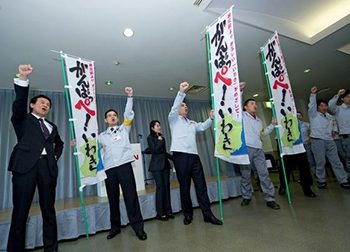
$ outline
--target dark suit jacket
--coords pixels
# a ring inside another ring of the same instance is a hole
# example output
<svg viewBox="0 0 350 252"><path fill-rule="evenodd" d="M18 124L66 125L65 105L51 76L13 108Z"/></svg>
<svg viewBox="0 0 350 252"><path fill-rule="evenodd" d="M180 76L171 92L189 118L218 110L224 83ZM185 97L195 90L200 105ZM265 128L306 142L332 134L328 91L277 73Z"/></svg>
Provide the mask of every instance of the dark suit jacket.
<svg viewBox="0 0 350 252"><path fill-rule="evenodd" d="M147 139L150 151L151 150L152 155L149 168L149 171L160 171L164 169L170 169L171 167L169 162L168 159L172 160L172 156L166 152L166 146L164 137L162 137L162 141L161 139L160 141L156 135L149 135Z"/></svg>
<svg viewBox="0 0 350 252"><path fill-rule="evenodd" d="M17 143L14 148L11 155L8 170L14 172L21 173L25 173L31 170L39 159L44 148L46 149L49 169L51 176L57 176L58 172L57 163L58 158L61 156L63 148L63 142L58 133L56 125L51 122L47 121L52 127L52 131L49 137L45 139L38 120L35 116L30 113L27 113L28 98L28 93L29 87L22 87L14 84L15 88L16 98L12 106L13 113L11 119L17 138Z"/></svg>

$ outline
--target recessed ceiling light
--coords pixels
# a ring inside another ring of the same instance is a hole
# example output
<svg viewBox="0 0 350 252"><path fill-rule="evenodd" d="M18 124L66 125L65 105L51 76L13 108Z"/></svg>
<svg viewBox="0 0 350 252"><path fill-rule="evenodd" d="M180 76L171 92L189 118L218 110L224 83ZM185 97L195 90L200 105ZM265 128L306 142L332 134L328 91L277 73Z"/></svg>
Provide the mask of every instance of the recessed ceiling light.
<svg viewBox="0 0 350 252"><path fill-rule="evenodd" d="M172 91L175 89L172 87L170 87L169 90Z"/></svg>
<svg viewBox="0 0 350 252"><path fill-rule="evenodd" d="M111 86L113 83L111 80L107 80L105 83L107 86Z"/></svg>
<svg viewBox="0 0 350 252"><path fill-rule="evenodd" d="M132 37L134 34L133 30L130 28L126 28L123 33L126 37Z"/></svg>
<svg viewBox="0 0 350 252"><path fill-rule="evenodd" d="M258 97L260 95L258 94L254 94L253 97Z"/></svg>
<svg viewBox="0 0 350 252"><path fill-rule="evenodd" d="M306 69L305 68L304 73L308 73L312 70L310 69Z"/></svg>
<svg viewBox="0 0 350 252"><path fill-rule="evenodd" d="M114 63L116 66L120 65L120 62L119 61L115 61Z"/></svg>

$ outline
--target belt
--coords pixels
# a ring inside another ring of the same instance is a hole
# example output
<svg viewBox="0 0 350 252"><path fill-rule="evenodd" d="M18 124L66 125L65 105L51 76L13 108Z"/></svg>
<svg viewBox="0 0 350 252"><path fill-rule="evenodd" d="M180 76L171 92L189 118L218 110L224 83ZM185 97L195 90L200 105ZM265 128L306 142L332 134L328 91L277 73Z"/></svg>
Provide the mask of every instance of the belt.
<svg viewBox="0 0 350 252"><path fill-rule="evenodd" d="M341 137L345 139L349 138L350 136L350 134L341 134L343 135L338 135Z"/></svg>
<svg viewBox="0 0 350 252"><path fill-rule="evenodd" d="M42 155L38 158L41 159L47 159L47 155Z"/></svg>

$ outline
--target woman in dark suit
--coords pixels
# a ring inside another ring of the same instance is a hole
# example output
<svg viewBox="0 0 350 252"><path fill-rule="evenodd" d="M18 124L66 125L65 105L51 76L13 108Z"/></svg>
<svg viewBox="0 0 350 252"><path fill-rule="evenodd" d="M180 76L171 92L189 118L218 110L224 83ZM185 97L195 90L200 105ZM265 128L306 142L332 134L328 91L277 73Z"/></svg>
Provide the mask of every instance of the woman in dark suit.
<svg viewBox="0 0 350 252"><path fill-rule="evenodd" d="M149 169L152 173L156 184L156 208L157 214L156 218L160 220L167 220L174 217L172 213L170 198L170 171L171 167L168 158L172 160L172 156L166 152L166 147L165 140L161 132L161 128L159 120L155 120L150 122L150 134L147 139L150 151L152 155L150 163Z"/></svg>

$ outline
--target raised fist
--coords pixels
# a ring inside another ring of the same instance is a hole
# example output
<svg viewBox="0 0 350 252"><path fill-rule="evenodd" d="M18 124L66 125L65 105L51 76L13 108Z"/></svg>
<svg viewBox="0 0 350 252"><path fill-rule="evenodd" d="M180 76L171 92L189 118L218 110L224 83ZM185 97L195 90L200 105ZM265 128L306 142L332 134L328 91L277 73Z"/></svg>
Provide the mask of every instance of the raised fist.
<svg viewBox="0 0 350 252"><path fill-rule="evenodd" d="M133 95L133 88L131 87L125 87L125 93L130 97L134 96Z"/></svg>
<svg viewBox="0 0 350 252"><path fill-rule="evenodd" d="M340 89L337 94L339 96L340 96L345 93L345 89Z"/></svg>
<svg viewBox="0 0 350 252"><path fill-rule="evenodd" d="M275 118L273 118L271 122L271 124L275 126L276 124L277 126L277 119Z"/></svg>
<svg viewBox="0 0 350 252"><path fill-rule="evenodd" d="M179 87L179 91L184 93L184 91L185 93L187 89L188 91L189 85L187 82L183 82L181 83L180 83Z"/></svg>
<svg viewBox="0 0 350 252"><path fill-rule="evenodd" d="M214 119L215 115L215 114L214 110L210 110L209 115L210 119Z"/></svg>
<svg viewBox="0 0 350 252"><path fill-rule="evenodd" d="M33 69L31 65L29 64L25 64L23 65L19 65L18 69L19 73L19 76L18 77L23 80L27 80L29 75L32 73Z"/></svg>
<svg viewBox="0 0 350 252"><path fill-rule="evenodd" d="M241 82L239 83L240 89L240 91L243 91L246 85L246 82Z"/></svg>
<svg viewBox="0 0 350 252"><path fill-rule="evenodd" d="M310 91L312 94L316 94L318 90L316 86L313 86Z"/></svg>

